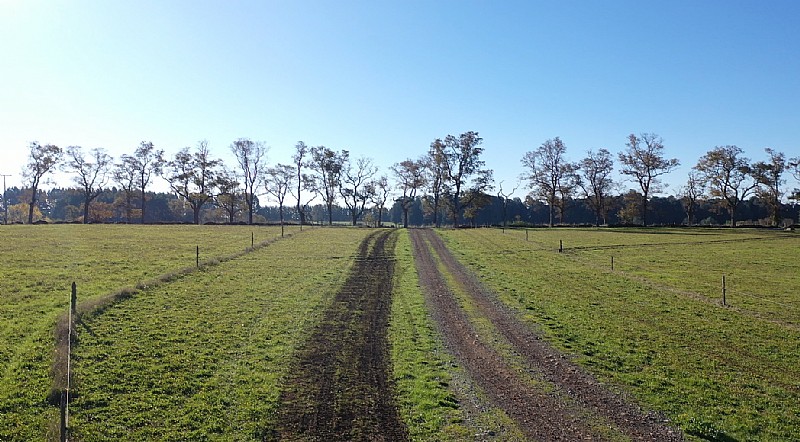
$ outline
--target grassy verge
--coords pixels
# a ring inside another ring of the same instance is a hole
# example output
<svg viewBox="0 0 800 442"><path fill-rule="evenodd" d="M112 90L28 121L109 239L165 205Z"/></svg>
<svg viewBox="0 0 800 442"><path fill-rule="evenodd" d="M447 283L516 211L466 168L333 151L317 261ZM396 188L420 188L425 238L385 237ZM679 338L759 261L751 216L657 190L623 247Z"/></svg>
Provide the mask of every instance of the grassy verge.
<svg viewBox="0 0 800 442"><path fill-rule="evenodd" d="M87 321L75 359L80 395L73 405L72 425L77 438L84 440L238 440L263 439L274 425L280 380L290 365L288 358L318 320L324 306L342 283L356 246L366 232L355 229L317 229L245 256L185 277L127 300L108 309L100 316Z"/></svg>
<svg viewBox="0 0 800 442"><path fill-rule="evenodd" d="M0 246L4 263L0 268L0 359L0 440L39 440L47 431L48 422L54 419L57 412L46 402L51 385L50 372L54 349L53 329L58 316L68 308L71 282L77 282L79 301L91 300L136 284L195 264L196 246L200 246L201 260L228 255L249 247L253 235L256 242L279 236L280 229L273 227L225 226L105 226L58 225L54 226L8 226L0 229Z"/></svg>
<svg viewBox="0 0 800 442"><path fill-rule="evenodd" d="M800 367L800 334L796 329L659 288L671 281L665 276L655 282L605 270L570 253L559 254L543 244L552 242L553 231L543 231L540 238L532 231L528 242L522 237L491 230L474 231L442 231L443 235L462 260L533 326L538 326L556 346L574 355L577 361L606 381L620 386L651 407L665 412L690 434L712 440L792 440L800 437ZM617 233L609 243L598 242L594 247L614 244L621 234L628 245L661 243L663 247L685 247L686 238L669 239L674 245L663 244L664 234L657 231L650 233ZM738 231L728 234L713 232L741 256L747 256L751 241L741 241ZM792 279L782 279L778 270L766 265L759 270L792 293L799 292ZM681 271L683 266L677 263L672 267L657 259L652 259L661 266L660 275ZM707 255L696 263L714 265L713 255ZM788 257L794 252L784 242L777 242ZM702 243L695 244L694 253L702 255L706 252ZM793 271L800 272L795 259ZM554 231L561 236L570 231ZM597 241L587 235L584 241ZM692 284L684 278L682 284Z"/></svg>

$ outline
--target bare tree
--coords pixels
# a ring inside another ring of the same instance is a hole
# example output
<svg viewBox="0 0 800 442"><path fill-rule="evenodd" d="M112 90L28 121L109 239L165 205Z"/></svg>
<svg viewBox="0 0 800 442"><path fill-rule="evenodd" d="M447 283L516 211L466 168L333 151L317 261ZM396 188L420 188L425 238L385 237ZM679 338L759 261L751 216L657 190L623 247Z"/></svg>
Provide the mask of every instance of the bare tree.
<svg viewBox="0 0 800 442"><path fill-rule="evenodd" d="M45 175L53 171L61 160L62 154L62 149L57 146L49 144L42 145L35 141L30 143L29 148L28 162L22 173L23 178L31 192L29 204L28 223L33 224L34 208L38 200L38 190L42 180Z"/></svg>
<svg viewBox="0 0 800 442"><path fill-rule="evenodd" d="M501 199L503 206L503 228L505 229L507 226L507 204L509 197L515 193L521 184L521 180L515 184L509 193L504 193L503 188L503 181L500 182L497 196Z"/></svg>
<svg viewBox="0 0 800 442"><path fill-rule="evenodd" d="M444 140L445 150L446 177L450 191L449 206L454 227L458 227L458 219L463 209L471 207L478 207L484 204L483 194L492 187L492 171L488 169L483 169L485 162L479 159L484 149L480 146L483 140L476 131L468 131L457 137L449 135Z"/></svg>
<svg viewBox="0 0 800 442"><path fill-rule="evenodd" d="M266 192L274 197L277 201L279 205L279 213L281 228L281 236L284 236L284 203L286 195L289 189L294 184L295 172L293 165L278 164L268 169L264 182Z"/></svg>
<svg viewBox="0 0 800 442"><path fill-rule="evenodd" d="M686 185L681 188L681 200L687 215L687 220L690 227L696 222L694 218L696 211L698 200L703 197L705 191L703 179L695 169L689 173Z"/></svg>
<svg viewBox="0 0 800 442"><path fill-rule="evenodd" d="M316 173L317 191L322 197L328 213L328 224L332 226L332 209L337 197L337 193L340 186L342 173L345 164L349 159L349 152L344 150L339 153L324 146L311 147L312 160L309 167Z"/></svg>
<svg viewBox="0 0 800 442"><path fill-rule="evenodd" d="M402 196L397 200L400 202L403 213L403 227L408 229L408 212L414 203L416 195L419 189L426 185L427 180L426 175L425 159L414 160L408 159L392 165L392 171L397 179L399 189L402 190Z"/></svg>
<svg viewBox="0 0 800 442"><path fill-rule="evenodd" d="M244 200L240 187L241 183L239 182L235 172L223 165L223 167L217 178L217 194L215 200L217 204L225 213L228 219L228 223L233 224L238 213L243 210Z"/></svg>
<svg viewBox="0 0 800 442"><path fill-rule="evenodd" d="M773 226L778 226L782 220L781 214L783 190L780 187L786 182L782 177L787 168L787 164L785 155L770 148L764 148L769 158L767 162L762 161L758 162L753 165L753 176L759 185L758 192L762 199L764 199L770 209L770 217Z"/></svg>
<svg viewBox="0 0 800 442"><path fill-rule="evenodd" d="M150 182L152 176L160 174L165 163L163 150L156 150L152 142L148 142L142 141L132 157L132 161L129 164L133 167L137 177L136 180L137 187L140 193L141 205L141 223L145 224L146 196L146 189Z"/></svg>
<svg viewBox="0 0 800 442"><path fill-rule="evenodd" d="M787 168L796 180L800 181L800 157L795 157L788 160L787 164ZM790 199L800 200L800 189L795 189L792 196L790 196Z"/></svg>
<svg viewBox="0 0 800 442"><path fill-rule="evenodd" d="M82 148L79 146L70 146L66 148L67 156L67 161L64 166L65 171L77 173L73 180L82 190L84 199L83 210L83 223L90 222L89 209L92 201L102 194L104 186L108 185L109 177L109 170L112 163L112 158L108 155L104 149L98 148L90 150L88 159L86 158Z"/></svg>
<svg viewBox="0 0 800 442"><path fill-rule="evenodd" d="M609 197L614 187L614 183L611 176L614 167L612 155L607 149L601 149L596 152L589 150L586 157L581 160L578 164L578 169L581 177L579 183L588 204L595 215L597 226L607 223L608 203Z"/></svg>
<svg viewBox="0 0 800 442"><path fill-rule="evenodd" d="M266 166L266 155L268 151L268 147L262 142L256 142L246 138L239 138L230 145L230 149L234 154L242 172L241 177L243 181L244 189L244 194L248 209L248 224L253 224L253 215L255 211L256 195L256 189L259 185L263 173Z"/></svg>
<svg viewBox="0 0 800 442"><path fill-rule="evenodd" d="M351 217L352 226L355 226L365 210L367 202L371 200L373 196L369 191L375 188L367 185L373 176L377 173L377 169L373 164L372 160L365 157L361 157L356 160L355 164L349 159L345 161L340 182L339 192Z"/></svg>
<svg viewBox="0 0 800 442"><path fill-rule="evenodd" d="M736 212L739 205L757 185L756 181L752 179L752 169L748 158L741 156L743 152L740 148L734 145L716 147L701 157L694 169L701 173L704 181L709 190L711 196L722 198L721 203L730 214L731 227L736 227Z"/></svg>
<svg viewBox="0 0 800 442"><path fill-rule="evenodd" d="M307 167L305 158L310 154L310 149L303 141L299 141L295 147L295 153L292 158L295 170L294 182L296 185L296 194L292 188L290 192L296 200L296 208L300 221L301 228L306 222L306 218L305 207L316 198L316 194L313 177L303 173L303 169ZM303 204L301 193L304 187L311 195L310 199Z"/></svg>
<svg viewBox="0 0 800 442"><path fill-rule="evenodd" d="M642 225L647 226L647 211L648 201L651 195L663 191L659 177L672 171L681 164L677 158L666 159L663 154L663 139L658 135L651 133L643 133L638 137L633 134L628 135L627 151L618 154L619 160L622 164L621 173L632 177L638 184L642 192L641 211Z"/></svg>
<svg viewBox="0 0 800 442"><path fill-rule="evenodd" d="M130 223L132 219L133 205L133 199L137 189L136 185L137 179L137 173L135 169L135 160L132 156L123 154L120 159L119 163L115 164L112 173L113 181L119 185L122 190L124 199L122 202L125 212L126 222ZM119 203L115 202L115 205Z"/></svg>
<svg viewBox="0 0 800 442"><path fill-rule="evenodd" d="M191 153L189 147L183 148L175 155L174 159L166 163L165 177L173 191L191 207L193 214L193 221L196 225L201 223L201 214L203 206L214 198L214 191L218 184L217 179L217 167L221 164L221 160L211 158L207 140L198 141L195 151Z"/></svg>
<svg viewBox="0 0 800 442"><path fill-rule="evenodd" d="M378 213L377 222L377 227L382 227L382 218L385 205L392 188L386 175L382 175L377 179L367 184L369 188L366 192L372 196L372 202Z"/></svg>
<svg viewBox="0 0 800 442"><path fill-rule="evenodd" d="M429 194L425 196L426 206L434 218L434 226L437 228L441 227L441 220L440 216L442 204L442 196L448 193L447 172L447 160L446 147L444 143L441 139L436 139L431 143L426 160L425 169L427 172L427 190Z"/></svg>
<svg viewBox="0 0 800 442"><path fill-rule="evenodd" d="M574 188L575 166L567 161L564 157L567 148L558 137L546 140L537 150L527 152L522 160L523 165L527 167L527 173L522 176L528 180L534 196L546 202L549 208L549 226L553 226L555 209L559 208L562 223L566 199Z"/></svg>

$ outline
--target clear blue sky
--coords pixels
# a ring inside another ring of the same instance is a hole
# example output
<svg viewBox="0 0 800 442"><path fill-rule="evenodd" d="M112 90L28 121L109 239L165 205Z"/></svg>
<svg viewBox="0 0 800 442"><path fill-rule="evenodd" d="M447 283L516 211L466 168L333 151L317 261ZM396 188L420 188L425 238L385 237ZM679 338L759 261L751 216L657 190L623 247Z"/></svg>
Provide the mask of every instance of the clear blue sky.
<svg viewBox="0 0 800 442"><path fill-rule="evenodd" d="M569 159L579 160L588 148L622 151L628 133L655 132L664 138L667 156L679 158L683 166L668 177L673 193L700 156L716 145L737 144L753 159L763 159L766 146L800 157L800 2L796 1L443 1L80 1L0 0L0 173L13 174L8 185L17 185L29 141L107 149L114 156L132 152L141 140L150 140L169 154L207 138L214 154L233 164L228 147L235 138L248 137L271 145L269 163L288 162L298 140L373 158L386 174L391 163L423 155L433 139L474 129L484 138L485 161L507 189L523 170L520 161L525 152L558 135L566 144ZM57 185L69 186L69 177L58 176Z"/></svg>

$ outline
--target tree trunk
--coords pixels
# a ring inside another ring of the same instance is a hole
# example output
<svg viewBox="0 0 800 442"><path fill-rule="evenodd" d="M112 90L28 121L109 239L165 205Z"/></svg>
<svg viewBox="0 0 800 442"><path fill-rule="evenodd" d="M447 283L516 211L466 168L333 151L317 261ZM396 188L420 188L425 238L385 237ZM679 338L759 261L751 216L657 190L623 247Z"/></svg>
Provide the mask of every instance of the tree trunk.
<svg viewBox="0 0 800 442"><path fill-rule="evenodd" d="M645 195L642 202L642 223L643 227L647 226L646 218L647 210L647 198Z"/></svg>
<svg viewBox="0 0 800 442"><path fill-rule="evenodd" d="M89 222L89 211L90 201L87 197L84 202L83 219L83 224L88 224Z"/></svg>
<svg viewBox="0 0 800 442"><path fill-rule="evenodd" d="M198 205L195 207L193 207L193 212L194 224L199 225L200 223L200 214L202 206Z"/></svg>
<svg viewBox="0 0 800 442"><path fill-rule="evenodd" d="M404 206L403 217L403 227L407 229L408 227L408 216L409 208L408 208Z"/></svg>
<svg viewBox="0 0 800 442"><path fill-rule="evenodd" d="M146 189L142 188L141 193L141 224L145 224L145 213L146 199L145 190Z"/></svg>

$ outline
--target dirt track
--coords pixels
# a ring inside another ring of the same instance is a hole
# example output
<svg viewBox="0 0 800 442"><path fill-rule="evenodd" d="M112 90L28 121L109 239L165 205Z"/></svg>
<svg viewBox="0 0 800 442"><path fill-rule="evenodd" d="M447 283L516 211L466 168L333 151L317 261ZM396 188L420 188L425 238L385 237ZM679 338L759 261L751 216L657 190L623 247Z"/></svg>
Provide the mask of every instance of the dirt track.
<svg viewBox="0 0 800 442"><path fill-rule="evenodd" d="M528 438L541 441L564 440L603 440L620 436L643 441L682 441L683 437L680 432L664 424L663 418L643 412L638 406L605 388L589 375L543 341L527 326L523 324L489 292L456 260L438 235L430 230L411 230L411 235L419 278L435 319L448 347L464 366L467 372L492 401L513 419ZM479 336L439 268L440 262L482 317L486 318L512 348L514 353L522 357L528 373L523 373L489 343L491 338ZM541 380L550 387L543 389Z"/></svg>
<svg viewBox="0 0 800 442"><path fill-rule="evenodd" d="M407 431L398 414L393 397L394 388L389 379L389 358L387 333L391 304L392 284L394 268L394 249L398 233L384 230L372 233L361 243L357 260L345 284L325 313L320 325L297 355L298 362L290 375L280 399L279 432L273 436L282 440L327 441L399 441L408 439Z"/></svg>

